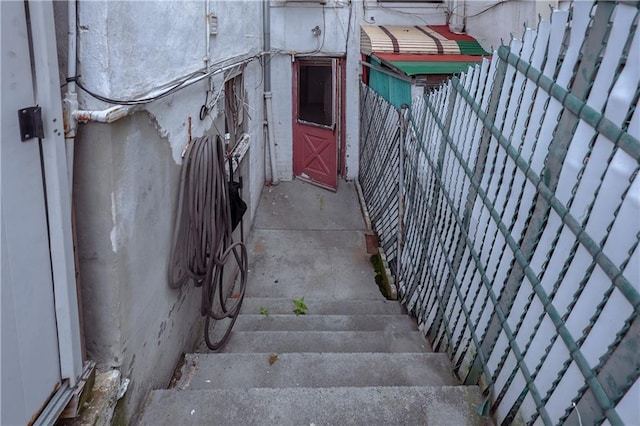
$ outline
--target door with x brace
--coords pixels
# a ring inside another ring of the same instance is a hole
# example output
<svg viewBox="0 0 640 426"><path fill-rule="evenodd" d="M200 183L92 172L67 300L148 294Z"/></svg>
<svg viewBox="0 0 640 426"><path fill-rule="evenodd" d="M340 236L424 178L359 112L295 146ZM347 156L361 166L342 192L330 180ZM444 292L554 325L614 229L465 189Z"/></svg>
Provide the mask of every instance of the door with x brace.
<svg viewBox="0 0 640 426"><path fill-rule="evenodd" d="M293 137L293 156L294 176L333 191L337 190L338 160L338 144L340 129L339 109L340 101L340 75L341 69L339 59L329 58L315 58L311 59L297 58L293 66Z"/></svg>

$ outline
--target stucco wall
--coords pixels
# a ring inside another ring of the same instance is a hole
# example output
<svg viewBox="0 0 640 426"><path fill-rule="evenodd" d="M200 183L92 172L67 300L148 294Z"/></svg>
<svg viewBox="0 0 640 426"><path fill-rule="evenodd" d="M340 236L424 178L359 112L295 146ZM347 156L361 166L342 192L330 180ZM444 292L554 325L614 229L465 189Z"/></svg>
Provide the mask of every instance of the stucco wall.
<svg viewBox="0 0 640 426"><path fill-rule="evenodd" d="M533 28L537 26L539 14L547 20L550 13L549 5L555 5L556 1L513 0L502 2L492 0L488 1L468 1L466 8L466 32L475 37L485 50L497 49L502 41L508 45L512 37L521 38L526 27Z"/></svg>
<svg viewBox="0 0 640 426"><path fill-rule="evenodd" d="M206 79L174 94L140 108L130 115L111 124L88 123L80 125L76 142L74 181L74 198L77 227L85 334L89 358L98 362L99 369L118 368L131 383L122 404L124 419L131 420L143 403L150 389L165 387L181 354L192 349L202 330L199 312L200 289L170 290L166 276L177 201L181 154L190 134L195 137L224 130L223 116L216 107L203 122L198 118L210 82ZM151 2L79 2L78 72L84 85L94 92L116 99L131 99L204 67L206 52L205 0ZM243 60L248 60L244 73L250 148L239 168L245 182L244 197L250 207L245 219L245 232L249 230L264 181L264 159L262 69L257 57L262 49L262 4L254 1L210 1L210 11L218 16L218 34L210 36L210 61L213 70ZM110 106L78 91L81 109L100 110ZM213 78L214 93L223 85L224 74L220 73ZM61 19L57 22L58 34L66 34L66 22Z"/></svg>

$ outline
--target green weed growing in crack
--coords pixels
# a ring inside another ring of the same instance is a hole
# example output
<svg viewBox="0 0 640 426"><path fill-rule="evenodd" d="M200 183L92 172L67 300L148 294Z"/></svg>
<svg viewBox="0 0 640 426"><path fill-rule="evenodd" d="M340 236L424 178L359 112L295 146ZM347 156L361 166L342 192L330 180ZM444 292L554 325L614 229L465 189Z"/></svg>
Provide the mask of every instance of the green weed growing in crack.
<svg viewBox="0 0 640 426"><path fill-rule="evenodd" d="M293 309L293 313L297 316L302 315L306 315L308 308L304 301L304 297L299 298L301 299L295 300L293 301L295 308Z"/></svg>

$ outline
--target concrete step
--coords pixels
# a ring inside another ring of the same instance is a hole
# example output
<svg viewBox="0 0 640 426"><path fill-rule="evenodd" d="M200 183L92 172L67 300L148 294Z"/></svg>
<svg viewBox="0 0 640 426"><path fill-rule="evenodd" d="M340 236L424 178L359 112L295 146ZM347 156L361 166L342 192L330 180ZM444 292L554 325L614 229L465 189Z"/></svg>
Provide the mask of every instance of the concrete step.
<svg viewBox="0 0 640 426"><path fill-rule="evenodd" d="M303 353L316 352L355 352L411 353L422 352L431 352L430 346L420 331L403 331L399 332L379 331L375 332L371 331L232 331L229 342L221 352L230 353L242 352L247 353L287 353L299 352ZM206 347L202 348L196 352L209 352Z"/></svg>
<svg viewBox="0 0 640 426"><path fill-rule="evenodd" d="M377 387L347 388L268 388L199 390L195 391L157 390L152 392L149 403L139 424L143 426L176 425L389 425L483 425L487 422L475 412L482 399L478 387L456 386L439 386L435 387Z"/></svg>
<svg viewBox="0 0 640 426"><path fill-rule="evenodd" d="M274 354L264 353L246 354L242 353L226 354L187 354L180 381L174 387L187 390L236 388L323 387L421 386L450 386L460 384L452 373L450 361L445 353L393 353L292 353Z"/></svg>
<svg viewBox="0 0 640 426"><path fill-rule="evenodd" d="M308 314L313 315L399 315L407 313L398 301L382 300L350 300L328 299L305 299L305 303L308 308ZM245 297L240 313L249 314L260 314L261 307L265 308L270 315L279 314L292 314L294 307L292 298L275 298Z"/></svg>
<svg viewBox="0 0 640 426"><path fill-rule="evenodd" d="M240 314L234 326L234 331L417 331L417 324L407 315L387 315L383 316L369 315L302 315L298 316L282 314L256 315L244 315Z"/></svg>

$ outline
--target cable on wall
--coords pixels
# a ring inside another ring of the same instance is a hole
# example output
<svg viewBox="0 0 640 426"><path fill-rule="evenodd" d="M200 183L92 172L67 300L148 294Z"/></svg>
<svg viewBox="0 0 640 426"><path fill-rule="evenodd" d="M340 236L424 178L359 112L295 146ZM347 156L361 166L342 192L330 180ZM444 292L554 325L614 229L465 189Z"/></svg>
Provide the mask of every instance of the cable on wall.
<svg viewBox="0 0 640 426"><path fill-rule="evenodd" d="M207 72L207 68L198 69L166 85L161 89L155 89L150 92L155 94L144 97L129 99L117 99L99 94L85 86L81 79L81 75L73 77L67 78L67 83L74 81L79 88L92 97L103 102L110 104L128 106L144 105L163 98L175 93L204 79L220 73L232 68L245 65L263 56L266 53L262 52L226 66L221 66L215 69L211 69Z"/></svg>

